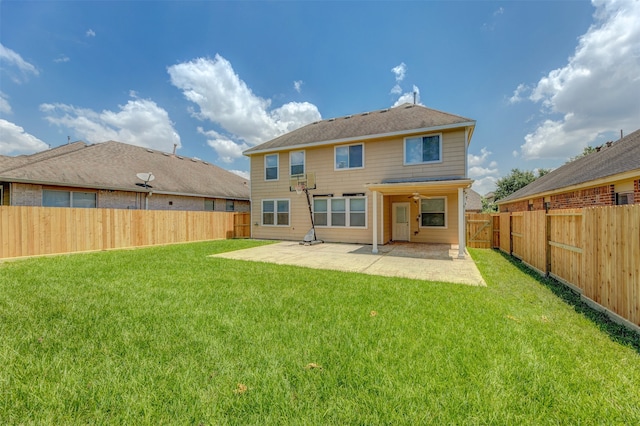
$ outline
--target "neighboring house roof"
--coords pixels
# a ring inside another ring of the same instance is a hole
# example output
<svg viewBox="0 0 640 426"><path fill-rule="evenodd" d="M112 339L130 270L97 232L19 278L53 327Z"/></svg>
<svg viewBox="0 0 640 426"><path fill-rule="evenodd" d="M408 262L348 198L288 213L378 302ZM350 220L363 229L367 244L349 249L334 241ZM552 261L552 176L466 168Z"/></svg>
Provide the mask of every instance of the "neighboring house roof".
<svg viewBox="0 0 640 426"><path fill-rule="evenodd" d="M420 106L406 103L397 107L336 118L329 119L312 123L257 146L244 151L245 156L261 152L268 152L314 145L323 145L353 141L368 137L383 137L423 131L434 131L462 127L471 127L472 132L476 121L467 118Z"/></svg>
<svg viewBox="0 0 640 426"><path fill-rule="evenodd" d="M640 129L615 142L602 147L597 151L579 158L556 169L541 177L505 198L497 201L497 204L503 204L540 194L552 192L569 187L577 186L627 173L640 175Z"/></svg>
<svg viewBox="0 0 640 426"><path fill-rule="evenodd" d="M468 211L482 211L482 197L479 193L469 188L466 192L466 202L465 209Z"/></svg>
<svg viewBox="0 0 640 426"><path fill-rule="evenodd" d="M155 150L113 141L89 145L83 142L76 142L31 155L12 157L0 156L0 181L8 181L63 186L143 192L148 191L138 185L144 183L136 177L137 173L152 172L156 179L149 183L153 192L159 193L244 200L249 200L249 188L247 180L226 170L201 160L174 155Z"/></svg>

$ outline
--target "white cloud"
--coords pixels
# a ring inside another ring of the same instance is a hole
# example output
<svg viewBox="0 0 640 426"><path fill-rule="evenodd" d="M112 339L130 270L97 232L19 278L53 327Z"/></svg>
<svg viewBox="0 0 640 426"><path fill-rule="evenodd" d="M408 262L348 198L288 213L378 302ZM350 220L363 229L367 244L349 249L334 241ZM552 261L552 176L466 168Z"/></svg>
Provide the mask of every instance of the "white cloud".
<svg viewBox="0 0 640 426"><path fill-rule="evenodd" d="M515 89L513 94L509 99L509 103L514 104L520 102L524 99L525 91L526 93L529 89L528 85L523 84L519 84L516 89Z"/></svg>
<svg viewBox="0 0 640 426"><path fill-rule="evenodd" d="M412 92L407 92L401 95L391 107L395 107L407 103L414 104L414 93L415 95L415 103L418 105L424 105L420 101L420 91L418 87L414 85Z"/></svg>
<svg viewBox="0 0 640 426"><path fill-rule="evenodd" d="M72 129L76 136L90 143L96 143L113 140L140 146L152 148L172 153L174 143L181 147L180 138L176 132L166 110L160 107L153 101L134 97L116 111L103 110L102 112L96 112L92 110L63 104L40 104L40 110L45 113L45 118L48 122L57 126Z"/></svg>
<svg viewBox="0 0 640 426"><path fill-rule="evenodd" d="M239 78L228 61L217 54L214 59L201 58L171 66L167 69L173 85L182 90L185 97L198 106L199 110L191 113L200 120L208 120L219 125L236 139L242 140L250 146L258 144L300 127L310 122L320 120L321 116L316 106L306 102L291 102L270 111L271 100L262 98L254 94L244 81Z"/></svg>
<svg viewBox="0 0 640 426"><path fill-rule="evenodd" d="M14 83L19 84L26 80L29 74L39 75L39 72L35 66L26 61L16 52L6 47L0 43L0 60L1 70L7 73ZM18 76L12 71L16 69L20 72Z"/></svg>
<svg viewBox="0 0 640 426"><path fill-rule="evenodd" d="M248 171L240 170L228 170L228 171L244 178L248 181L250 180L250 175Z"/></svg>
<svg viewBox="0 0 640 426"><path fill-rule="evenodd" d="M580 39L574 53L565 66L551 71L536 84L531 93L529 100L543 104L543 114L554 114L553 118L545 118L535 130L525 136L525 142L521 147L522 156L527 159L548 158L559 158L564 159L576 154L602 134L623 130L630 132L637 129L640 115L640 40L640 1L628 1L592 0L596 10L594 16L595 22Z"/></svg>
<svg viewBox="0 0 640 426"><path fill-rule="evenodd" d="M58 58L54 59L54 62L58 63L62 63L69 62L70 60L70 58L65 55L60 55Z"/></svg>
<svg viewBox="0 0 640 426"><path fill-rule="evenodd" d="M399 82L403 81L406 73L407 68L405 63L403 62L398 65L392 68L391 71L395 74L395 78L397 82Z"/></svg>
<svg viewBox="0 0 640 426"><path fill-rule="evenodd" d="M390 93L393 94L398 95L402 94L402 88L400 87L401 86L397 84L391 89Z"/></svg>
<svg viewBox="0 0 640 426"><path fill-rule="evenodd" d="M3 119L0 119L0 155L10 155L29 154L47 149L48 145L34 136L25 132L23 128Z"/></svg>
<svg viewBox="0 0 640 426"><path fill-rule="evenodd" d="M488 151L486 147L483 147L481 150L480 155L468 154L468 165L471 166L475 166L483 164L492 153Z"/></svg>
<svg viewBox="0 0 640 426"><path fill-rule="evenodd" d="M502 15L504 13L504 9L503 7L499 7L496 11L494 11L493 15L495 16Z"/></svg>
<svg viewBox="0 0 640 426"><path fill-rule="evenodd" d="M486 177L474 180L474 182L472 185L472 189L483 196L490 192L495 191L498 178L494 176L486 176Z"/></svg>
<svg viewBox="0 0 640 426"><path fill-rule="evenodd" d="M206 131L201 127L197 128L198 133L206 136L208 145L215 150L221 160L226 163L231 163L235 160L242 157L242 152L250 147L247 144L235 141L213 130Z"/></svg>
<svg viewBox="0 0 640 426"><path fill-rule="evenodd" d="M88 29L86 32L86 36L89 37L95 37L96 35L96 34L92 29Z"/></svg>
<svg viewBox="0 0 640 426"><path fill-rule="evenodd" d="M469 153L467 157L467 162L469 166L468 173L469 178L474 179L474 182L472 188L477 192L484 195L488 192L495 190L495 184L498 178L499 172L497 168L497 163L494 161L489 162L489 164L485 166L485 165L489 160L489 157L493 154L484 147L480 150L480 154L473 154Z"/></svg>
<svg viewBox="0 0 640 426"><path fill-rule="evenodd" d="M8 96L4 93L0 91L0 113L8 114L12 114L12 109L10 105L8 100Z"/></svg>
<svg viewBox="0 0 640 426"><path fill-rule="evenodd" d="M299 93L301 93L301 88L304 82L301 80L296 80L298 81L294 81L294 89Z"/></svg>

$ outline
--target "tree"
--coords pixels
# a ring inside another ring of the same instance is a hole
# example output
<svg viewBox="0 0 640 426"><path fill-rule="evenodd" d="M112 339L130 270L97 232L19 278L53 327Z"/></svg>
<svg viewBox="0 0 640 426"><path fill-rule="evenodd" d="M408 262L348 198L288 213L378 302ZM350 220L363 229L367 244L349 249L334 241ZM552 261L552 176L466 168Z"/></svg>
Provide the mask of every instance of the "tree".
<svg viewBox="0 0 640 426"><path fill-rule="evenodd" d="M496 185L497 187L495 193L495 202L506 197L526 186L538 178L548 173L551 169L538 169L534 174L534 171L522 171L517 168L515 168L507 175L497 180Z"/></svg>
<svg viewBox="0 0 640 426"><path fill-rule="evenodd" d="M577 159L581 158L590 154L594 152L596 152L597 148L590 146L586 146L581 154L578 155L570 158L565 164L569 163Z"/></svg>

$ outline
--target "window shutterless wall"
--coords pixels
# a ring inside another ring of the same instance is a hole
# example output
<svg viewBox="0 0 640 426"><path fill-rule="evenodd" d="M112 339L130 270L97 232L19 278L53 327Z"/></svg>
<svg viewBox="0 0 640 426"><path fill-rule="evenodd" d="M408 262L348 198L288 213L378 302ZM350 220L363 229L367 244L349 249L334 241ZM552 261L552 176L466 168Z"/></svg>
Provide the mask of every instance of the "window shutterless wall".
<svg viewBox="0 0 640 426"><path fill-rule="evenodd" d="M381 179L423 177L462 177L466 176L465 133L463 129L442 132L442 161L437 163L410 165L404 165L404 136L363 141L363 168L335 170L335 147L354 145L350 144L315 147L305 147L305 172L315 172L317 189L312 191L309 195L331 193L335 197L341 197L345 193L365 193L367 200L367 227L363 229L349 228L348 230L331 228L317 229L318 238L328 241L338 241L362 243L370 243L372 231L372 199L364 184L381 182ZM251 194L253 206L251 220L253 232L252 236L256 238L294 240L300 240L311 227L306 199L304 195L299 196L289 191L290 151L282 151L279 155L279 169L280 177L278 181L265 181L265 163L264 154L251 155ZM262 227L261 206L262 199L278 199L285 198L292 200L290 205L291 223L289 227ZM447 194L448 218L448 233L456 234L457 218L457 194ZM441 230L436 230L437 241L446 242L451 238L441 235ZM426 241L426 232L420 232L415 238ZM385 197L383 207L388 210L388 197ZM418 213L416 209L414 219ZM302 150L298 148L291 151Z"/></svg>

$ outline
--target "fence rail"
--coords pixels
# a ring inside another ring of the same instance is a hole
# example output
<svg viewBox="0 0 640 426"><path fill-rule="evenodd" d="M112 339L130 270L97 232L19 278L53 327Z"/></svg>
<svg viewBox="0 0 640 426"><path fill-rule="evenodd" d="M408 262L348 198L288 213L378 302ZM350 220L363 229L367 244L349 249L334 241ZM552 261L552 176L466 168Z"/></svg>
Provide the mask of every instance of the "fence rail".
<svg viewBox="0 0 640 426"><path fill-rule="evenodd" d="M95 209L8 206L0 206L0 258L7 258L144 246L219 239L249 237L250 227L242 226L248 219L249 213L145 210Z"/></svg>
<svg viewBox="0 0 640 426"><path fill-rule="evenodd" d="M640 331L640 205L598 207L549 211L531 211L484 215L486 221L492 223L493 247L520 259L541 274L547 274L568 285L580 293L585 300L610 314L615 319ZM476 247L469 237L469 224L467 224L467 237L469 247ZM473 221L483 220L481 216L475 215Z"/></svg>

